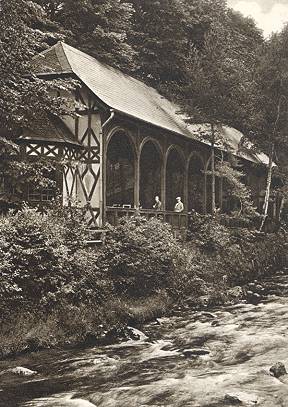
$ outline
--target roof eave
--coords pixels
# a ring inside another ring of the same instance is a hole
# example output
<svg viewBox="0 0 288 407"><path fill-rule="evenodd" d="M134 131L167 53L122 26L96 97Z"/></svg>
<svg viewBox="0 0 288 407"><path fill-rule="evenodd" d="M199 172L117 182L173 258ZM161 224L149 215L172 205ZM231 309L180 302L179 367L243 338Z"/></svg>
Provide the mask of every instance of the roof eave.
<svg viewBox="0 0 288 407"><path fill-rule="evenodd" d="M34 143L53 144L62 144L60 145L67 144L65 145L69 144L72 145L76 147L82 148L81 144L76 141L64 140L54 139L52 138L48 140L48 139L41 138L36 136L34 137L20 137L16 139L17 143Z"/></svg>

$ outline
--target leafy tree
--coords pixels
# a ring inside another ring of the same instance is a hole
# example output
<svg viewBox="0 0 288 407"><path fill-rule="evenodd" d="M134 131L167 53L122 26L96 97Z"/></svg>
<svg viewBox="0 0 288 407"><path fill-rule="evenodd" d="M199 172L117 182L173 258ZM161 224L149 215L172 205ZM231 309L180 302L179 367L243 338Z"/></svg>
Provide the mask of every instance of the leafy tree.
<svg viewBox="0 0 288 407"><path fill-rule="evenodd" d="M129 36L129 41L137 53L137 59L138 67L136 74L142 79L152 85L159 87L159 85L174 81L181 82L183 79L187 41L185 34L185 16L183 12L182 4L180 0L149 0L144 2L140 0L131 0L135 11L133 15L133 31L132 36Z"/></svg>
<svg viewBox="0 0 288 407"><path fill-rule="evenodd" d="M146 295L155 294L159 289L168 287L173 281L173 277L176 273L185 263L185 255L181 249L179 244L173 236L171 227L160 220L156 218L148 220L140 216L136 216L132 218L124 218L117 227L109 227L106 239L106 243L101 252L98 261L99 266L104 271L106 275L111 277L114 282L116 292L122 295L135 296L142 297Z"/></svg>
<svg viewBox="0 0 288 407"><path fill-rule="evenodd" d="M135 53L132 48L127 42L127 35L131 30L131 18L133 11L130 3L119 0L47 0L34 0L43 7L47 14L47 17L58 25L59 32L63 34L67 42L102 61L126 71L132 71L134 66L134 57Z"/></svg>
<svg viewBox="0 0 288 407"><path fill-rule="evenodd" d="M273 171L273 162L283 151L287 151L287 120L288 106L287 102L288 92L288 50L287 46L288 36L288 26L286 26L281 33L272 35L270 39L266 41L265 45L260 51L253 80L254 92L251 98L253 105L251 111L251 131L255 142L263 151L267 151L269 155L269 161L265 195L263 207L263 216L260 228L262 230L268 214L269 200L271 192L271 187Z"/></svg>
<svg viewBox="0 0 288 407"><path fill-rule="evenodd" d="M8 0L0 0L1 17L0 46L1 65L0 70L0 117L1 127L9 129L20 128L26 126L33 118L37 117L44 112L48 112L58 114L66 113L64 98L55 98L55 90L63 90L63 88L69 88L68 83L61 80L49 82L40 79L30 74L31 70L30 63L32 58L35 53L43 48L43 40L45 34L32 27L38 17L40 18L39 9L34 7L32 3L22 0L16 0L11 8L11 2Z"/></svg>
<svg viewBox="0 0 288 407"><path fill-rule="evenodd" d="M193 48L201 49L203 45L205 37L209 29L213 25L216 20L221 21L221 17L225 12L225 1L221 0L214 1L208 0L149 0L144 2L140 0L131 0L134 8L133 19L133 35L129 37L129 41L137 53L138 59L137 58L138 67L135 73L142 79L168 94L173 92L173 88L186 84L189 79L186 72L190 54Z"/></svg>
<svg viewBox="0 0 288 407"><path fill-rule="evenodd" d="M237 203L239 207L239 211L237 215L247 217L255 216L255 210L253 206L253 202L250 189L241 181L245 173L236 168L236 166L232 159L231 161L223 161L219 163L216 167L217 176L221 177L227 186L226 191L228 193L228 197L234 199Z"/></svg>
<svg viewBox="0 0 288 407"><path fill-rule="evenodd" d="M189 80L187 85L178 90L180 102L190 118L194 122L209 123L211 130L205 137L211 145L211 183L212 197L211 208L213 214L216 210L215 183L215 147L225 145L225 141L221 136L219 129L224 124L233 126L242 131L248 121L247 105L249 101L253 63L256 57L257 46L262 42L262 37L249 20L243 20L227 11L223 15L223 21L215 20L204 38L204 43L201 49L194 48L187 60L187 73ZM233 31L233 19L239 19L237 29ZM253 45L251 49L251 38L257 39Z"/></svg>
<svg viewBox="0 0 288 407"><path fill-rule="evenodd" d="M211 130L206 136L211 146L211 188L212 196L211 209L214 214L216 209L215 176L215 144L223 144L223 140L220 140L220 133L218 130L219 125L226 123L230 120L229 114L237 102L234 100L235 94L238 90L240 82L238 71L235 67L235 63L227 52L227 47L224 47L223 38L220 37L216 30L207 34L204 46L201 52L196 49L191 57L190 72L190 83L184 88L182 104L193 122L209 123Z"/></svg>
<svg viewBox="0 0 288 407"><path fill-rule="evenodd" d="M234 51L234 54L237 53L237 57L239 60L244 62L245 66L250 68L252 72L255 67L255 59L259 49L263 45L264 41L262 32L256 25L254 20L249 17L244 17L242 14L231 9L228 9L226 15L225 21L221 22L225 24L226 35L229 40Z"/></svg>
<svg viewBox="0 0 288 407"><path fill-rule="evenodd" d="M46 163L42 172L37 164L22 160L19 154L18 147L15 143L17 137L23 128L28 128L37 117L37 121L46 118L47 113L59 115L70 113L70 109L64 98L55 96L58 91L73 90L75 85L73 81L62 80L46 81L38 78L32 74L30 62L34 54L45 47L46 34L35 27L36 23L44 28L45 20L42 9L33 3L22 0L15 0L12 8L10 0L0 0L1 21L0 26L0 55L1 59L0 74L0 156L1 160L0 175L1 179L8 178L11 187L16 183L18 191L26 173L27 181L32 178L38 183L40 173L44 174L50 164ZM10 194L14 188L10 188Z"/></svg>

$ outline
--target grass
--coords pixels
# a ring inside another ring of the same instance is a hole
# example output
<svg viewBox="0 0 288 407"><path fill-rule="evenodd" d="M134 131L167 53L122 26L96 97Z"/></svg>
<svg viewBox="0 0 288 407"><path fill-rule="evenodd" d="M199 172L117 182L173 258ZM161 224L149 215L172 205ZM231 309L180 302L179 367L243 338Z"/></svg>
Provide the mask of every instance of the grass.
<svg viewBox="0 0 288 407"><path fill-rule="evenodd" d="M121 299L117 298L108 302L103 306L84 305L77 307L66 304L53 311L49 315L45 315L36 311L32 312L18 313L5 322L0 325L0 358L5 358L30 351L34 351L46 348L73 346L80 344L88 344L104 341L114 341L120 338L127 338L128 332L126 328L129 324L135 325L144 323L166 314L171 304L169 297L163 291L158 294L141 300Z"/></svg>

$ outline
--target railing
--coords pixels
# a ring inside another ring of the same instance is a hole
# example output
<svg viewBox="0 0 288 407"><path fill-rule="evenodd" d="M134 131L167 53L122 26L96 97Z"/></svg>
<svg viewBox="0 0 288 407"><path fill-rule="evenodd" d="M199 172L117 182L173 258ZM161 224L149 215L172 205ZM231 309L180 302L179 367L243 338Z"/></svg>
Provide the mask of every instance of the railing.
<svg viewBox="0 0 288 407"><path fill-rule="evenodd" d="M106 207L106 219L111 225L115 226L119 223L119 219L125 217L130 217L138 213L142 216L148 219L155 217L164 221L170 224L174 230L187 229L188 223L188 214L185 212L179 213L171 211L163 211L147 209L139 209L116 207Z"/></svg>

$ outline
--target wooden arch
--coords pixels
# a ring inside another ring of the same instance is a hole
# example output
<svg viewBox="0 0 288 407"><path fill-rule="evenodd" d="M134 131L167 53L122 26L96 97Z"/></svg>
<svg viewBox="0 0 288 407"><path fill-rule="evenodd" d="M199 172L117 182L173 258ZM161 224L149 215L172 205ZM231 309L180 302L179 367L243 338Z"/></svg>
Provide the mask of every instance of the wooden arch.
<svg viewBox="0 0 288 407"><path fill-rule="evenodd" d="M139 194L140 206L144 209L151 209L153 206L155 197L159 196L162 203L161 209L163 209L164 202L163 201L164 197L162 185L163 181L163 152L158 142L150 137L146 137L142 142L140 146L139 161Z"/></svg>
<svg viewBox="0 0 288 407"><path fill-rule="evenodd" d="M172 144L167 150L165 156L165 185L166 207L167 210L173 210L176 200L176 196L181 196L185 209L187 209L187 183L186 160L183 151L179 146ZM174 153L178 154L179 158L179 161L169 159L170 155Z"/></svg>
<svg viewBox="0 0 288 407"><path fill-rule="evenodd" d="M114 127L109 133L105 145L105 205L110 206L131 206L131 209L137 205L137 197L138 161L138 157L136 145L130 131L121 127ZM117 136L125 138L127 142L125 152L125 144L115 145L114 153L117 162L111 161L109 155L109 148Z"/></svg>

